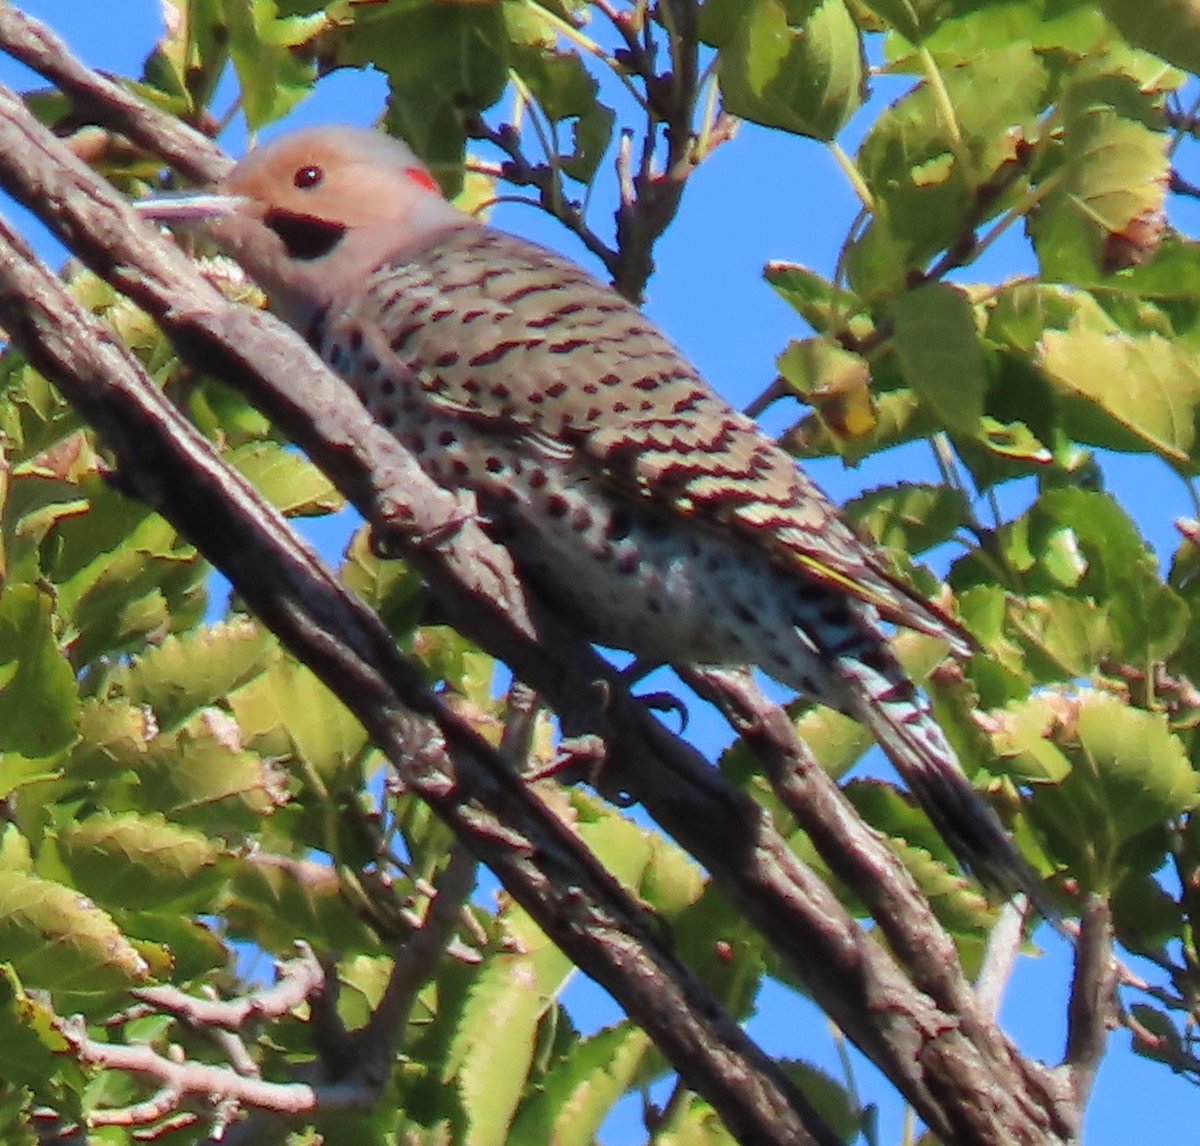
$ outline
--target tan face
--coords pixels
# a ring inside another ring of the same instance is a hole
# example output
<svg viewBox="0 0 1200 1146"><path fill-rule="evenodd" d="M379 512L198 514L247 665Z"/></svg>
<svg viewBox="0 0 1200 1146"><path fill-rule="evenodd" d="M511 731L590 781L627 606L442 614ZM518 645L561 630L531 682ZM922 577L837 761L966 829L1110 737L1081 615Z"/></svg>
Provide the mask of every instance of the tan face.
<svg viewBox="0 0 1200 1146"><path fill-rule="evenodd" d="M238 262L267 290L277 310L302 325L315 308L351 288L383 260L394 257L448 229L481 224L463 215L444 199L435 180L407 147L390 137L368 129L340 125L304 129L280 137L249 153L212 192L140 203L145 218L200 224L207 235Z"/></svg>
<svg viewBox="0 0 1200 1146"><path fill-rule="evenodd" d="M228 175L220 190L250 200L260 218L277 212L351 228L402 222L422 200L441 196L440 188L425 168L403 145L378 133L352 128L316 128L289 134L249 153Z"/></svg>

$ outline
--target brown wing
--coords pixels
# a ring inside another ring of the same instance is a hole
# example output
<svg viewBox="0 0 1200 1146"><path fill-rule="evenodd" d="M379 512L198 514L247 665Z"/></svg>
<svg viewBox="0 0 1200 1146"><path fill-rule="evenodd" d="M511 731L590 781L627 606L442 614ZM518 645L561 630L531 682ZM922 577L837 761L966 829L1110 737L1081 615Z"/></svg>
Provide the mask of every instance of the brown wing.
<svg viewBox="0 0 1200 1146"><path fill-rule="evenodd" d="M380 269L363 296L379 329L387 330L392 351L435 401L502 434L534 434L571 447L626 496L645 498L702 526L730 531L775 562L873 605L892 622L950 640L957 653L969 652L969 639L952 619L888 573L883 555L844 524L835 505L748 419L723 401L646 316L570 261L527 241L499 232L470 228L445 233L398 265Z"/></svg>

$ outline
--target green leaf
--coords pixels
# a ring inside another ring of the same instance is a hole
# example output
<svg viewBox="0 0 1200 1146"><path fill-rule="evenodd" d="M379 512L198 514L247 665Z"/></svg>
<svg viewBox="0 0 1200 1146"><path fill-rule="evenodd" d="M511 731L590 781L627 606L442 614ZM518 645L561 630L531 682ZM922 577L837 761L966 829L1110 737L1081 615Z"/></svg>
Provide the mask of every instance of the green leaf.
<svg viewBox="0 0 1200 1146"><path fill-rule="evenodd" d="M232 615L228 620L177 636L168 636L110 677L111 685L123 693L131 704L150 706L162 731L169 731L262 673L279 654L274 635L246 615Z"/></svg>
<svg viewBox="0 0 1200 1146"><path fill-rule="evenodd" d="M836 333L844 330L859 338L865 337L873 331L874 325L859 299L851 292L843 289L816 272L800 264L772 261L764 267L764 279L819 333Z"/></svg>
<svg viewBox="0 0 1200 1146"><path fill-rule="evenodd" d="M169 954L169 965L157 974L163 978L169 976L176 982L187 982L220 972L232 965L234 954L209 925L197 918L181 914L168 906L160 911L121 911L120 918L123 930L144 952L147 944L155 944L159 950ZM225 902L218 904L224 913ZM220 925L223 929L224 917L222 913Z"/></svg>
<svg viewBox="0 0 1200 1146"><path fill-rule="evenodd" d="M824 140L833 139L862 101L865 66L857 28L841 0L748 0L720 54L720 80L727 110L732 114L783 130Z"/></svg>
<svg viewBox="0 0 1200 1146"><path fill-rule="evenodd" d="M173 821L236 838L261 826L261 818L272 813L286 798L284 779L278 765L241 748L239 735L231 720L218 712L206 710L175 736L157 736L137 763L137 784L126 789L123 802L117 803L117 789L111 789L112 810L160 811Z"/></svg>
<svg viewBox="0 0 1200 1146"><path fill-rule="evenodd" d="M871 0L871 10L881 16L906 39L917 45L928 35L935 31L941 22L954 14L957 5L954 0Z"/></svg>
<svg viewBox="0 0 1200 1146"><path fill-rule="evenodd" d="M1154 1038L1139 1037L1132 1040L1131 1045L1134 1053L1148 1059L1165 1063L1173 1067L1185 1059L1189 1052L1184 1046L1180 1035L1168 1015L1158 1008L1142 1002L1135 1002L1130 1007L1131 1013L1141 1028L1145 1029Z"/></svg>
<svg viewBox="0 0 1200 1146"><path fill-rule="evenodd" d="M346 952L364 951L378 953L379 941L349 902L335 869L311 860L293 860L271 856L249 856L235 870L224 915L232 938L247 938L267 951L281 953L293 951L296 937L301 935L316 948Z"/></svg>
<svg viewBox="0 0 1200 1146"><path fill-rule="evenodd" d="M1050 738L1049 733L1054 725L1056 708L1051 699L1041 695L1034 695L1009 705L1001 712L992 714L996 727L992 739L997 752L1005 761L1007 771L1016 778L1038 782L1061 783L1071 772L1072 764L1068 755Z"/></svg>
<svg viewBox="0 0 1200 1146"><path fill-rule="evenodd" d="M895 325L894 344L905 379L949 429L971 434L977 431L984 407L984 397L988 382L987 370L976 326L974 310L963 291L948 284L934 283L897 296L889 303L888 311Z"/></svg>
<svg viewBox="0 0 1200 1146"><path fill-rule="evenodd" d="M776 360L781 375L815 411L833 436L853 440L875 429L875 411L869 387L870 375L866 360L862 356L845 350L832 338L819 337L802 340L793 340Z"/></svg>
<svg viewBox="0 0 1200 1146"><path fill-rule="evenodd" d="M1038 365L1072 401L1064 405L1063 422L1076 440L1108 448L1131 451L1152 450L1181 469L1196 473L1197 467L1193 456L1200 405L1200 360L1194 351L1177 341L1153 335L1137 338L1113 329L1101 333L1085 320L1072 320L1066 331L1046 331L1041 338Z"/></svg>
<svg viewBox="0 0 1200 1146"><path fill-rule="evenodd" d="M1121 944L1129 950L1154 954L1180 934L1183 921L1183 910L1180 903L1151 874L1127 878L1113 896L1112 905L1115 931Z"/></svg>
<svg viewBox="0 0 1200 1146"><path fill-rule="evenodd" d="M784 1060L782 1064L788 1076L800 1089L817 1113L838 1138L848 1142L854 1141L863 1126L864 1114L859 1108L856 1097L844 1084L813 1064L795 1059Z"/></svg>
<svg viewBox="0 0 1200 1146"><path fill-rule="evenodd" d="M245 444L227 452L224 458L245 476L278 508L288 516L314 516L328 514L342 507L344 500L331 481L303 455L272 442L255 442Z"/></svg>
<svg viewBox="0 0 1200 1146"><path fill-rule="evenodd" d="M280 654L271 666L231 694L228 700L245 743L266 757L304 760L330 787L359 783L360 777L351 769L359 763L368 739L361 725L323 683L306 667Z"/></svg>
<svg viewBox="0 0 1200 1146"><path fill-rule="evenodd" d="M29 995L22 986L10 965L0 966L0 1076L7 1085L28 1086L32 1092L46 1100L59 1097L50 1083L59 1073L69 1051L68 1043L58 1028L53 1010Z"/></svg>
<svg viewBox="0 0 1200 1146"><path fill-rule="evenodd" d="M1028 512L994 534L993 546L1018 577L1023 595L1048 597L1063 593L1096 603L1112 636L1111 655L1135 664L1160 659L1175 652L1187 631L1189 616L1187 606L1175 591L1162 583L1155 557L1124 510L1110 495L1086 489L1068 487L1045 490ZM975 552L955 562L950 581L959 590L973 584L994 584L996 566ZM1069 679L1081 665L1071 663L1072 656L1086 657L1089 642L1101 639L1101 630L1092 629L1087 637L1069 639L1061 651L1064 670L1058 679ZM1080 620L1062 617L1069 630Z"/></svg>
<svg viewBox="0 0 1200 1146"><path fill-rule="evenodd" d="M126 989L145 981L147 964L105 911L99 909L76 890L23 872L0 872L0 961L13 964L25 985L80 996L97 995Z"/></svg>
<svg viewBox="0 0 1200 1146"><path fill-rule="evenodd" d="M42 548L42 562L47 578L56 585L59 612L77 630L72 651L77 664L86 664L97 656L139 647L150 633L159 634L167 627L180 629L196 620L203 606L206 567L171 525L143 505L119 495L95 473L79 483L89 500L88 512L59 520Z"/></svg>
<svg viewBox="0 0 1200 1146"><path fill-rule="evenodd" d="M925 437L939 429L930 412L909 389L884 392L873 391L874 426L865 433L851 435L837 432L815 414L803 419L783 437L781 444L800 458L834 455L842 457L848 465L855 465L864 458L895 445Z"/></svg>
<svg viewBox="0 0 1200 1146"><path fill-rule="evenodd" d="M599 99L599 84L577 52L558 50L557 32L540 7L532 4L506 3L503 9L512 40L513 66L537 101L542 112L553 125L572 124L573 149L558 158L567 175L583 183L590 183L611 141L616 113Z"/></svg>
<svg viewBox="0 0 1200 1146"><path fill-rule="evenodd" d="M50 597L32 586L11 585L0 597L0 750L12 751L33 759L48 757L68 747L75 739L79 705L78 691L71 665L59 649L54 636Z"/></svg>
<svg viewBox="0 0 1200 1146"><path fill-rule="evenodd" d="M499 100L509 79L510 44L501 3L444 3L421 1L398 5L362 6L352 28L345 29L332 47L327 63L358 67L371 65L387 73L391 89L386 116L387 129L408 142L442 179L444 188L453 193L461 178L464 140L463 111L484 111Z"/></svg>
<svg viewBox="0 0 1200 1146"><path fill-rule="evenodd" d="M1026 42L1050 58L1059 53L1077 58L1096 50L1109 34L1103 18L1093 7L1073 4L1058 5L1038 0L983 5L967 0L923 0L913 8L906 0L885 0L883 9L873 3L871 8L884 12L911 44L920 44L940 61L966 62L993 51ZM884 50L889 61L909 61L913 53L912 46L900 37L888 37Z"/></svg>
<svg viewBox="0 0 1200 1146"><path fill-rule="evenodd" d="M1190 0L1101 0L1098 6L1130 43L1147 50L1192 73L1200 72L1200 9Z"/></svg>
<svg viewBox="0 0 1200 1146"><path fill-rule="evenodd" d="M227 36L222 12L223 0L168 0L164 6L165 30L145 64L139 94L166 110L182 115L207 108L228 58Z"/></svg>
<svg viewBox="0 0 1200 1146"><path fill-rule="evenodd" d="M223 877L217 865L223 849L205 835L170 824L160 815L139 816L134 814L112 815L103 813L66 825L58 832L59 854L79 889L107 907L127 907L140 910L150 910L173 903L180 912L211 907L210 899Z"/></svg>
<svg viewBox="0 0 1200 1146"><path fill-rule="evenodd" d="M941 78L954 114L954 125L947 124L945 109L927 82L913 89L879 116L866 135L858 153L858 168L874 199L874 213L867 228L847 249L846 267L851 285L865 298L894 293L904 287L909 272L922 270L933 255L958 241L1008 204L1004 197L980 198L980 191L1002 167L1016 159L1020 142L1034 131L1050 78L1046 66L1026 42L983 53L956 67L942 69Z"/></svg>
<svg viewBox="0 0 1200 1146"><path fill-rule="evenodd" d="M539 1084L522 1103L511 1128L509 1142L554 1143L558 1146L591 1146L596 1141L600 1128L615 1102L629 1089L644 1059L653 1045L644 1032L626 1021L580 1041L539 1080Z"/></svg>
<svg viewBox="0 0 1200 1146"><path fill-rule="evenodd" d="M1035 789L1029 808L1031 816L1048 836L1056 853L1068 857L1070 868L1088 889L1107 891L1115 888L1130 870L1146 874L1158 868L1167 845L1165 822L1192 809L1200 798L1197 776L1181 743L1162 714L1133 709L1115 697L1087 689L1066 709L1060 703L1055 741L1072 764L1070 774L1056 786ZM1150 832L1152 841L1141 847L1139 838Z"/></svg>
<svg viewBox="0 0 1200 1146"><path fill-rule="evenodd" d="M902 550L914 556L947 540L969 520L969 504L962 490L942 485L904 483L873 489L846 503L842 510L848 519L866 530L881 545Z"/></svg>
<svg viewBox="0 0 1200 1146"><path fill-rule="evenodd" d="M283 116L311 91L317 75L315 66L299 49L326 27L327 19L324 13L302 17L279 17L276 0L225 0L223 7L229 38L229 49L241 90L241 104L249 127L253 131Z"/></svg>
<svg viewBox="0 0 1200 1146"><path fill-rule="evenodd" d="M470 992L451 1051L449 1068L457 1079L461 1099L470 1122L470 1140L480 1146L500 1146L513 1140L509 1132L522 1094L526 1091L539 1025L551 1001L542 991L536 957L514 954L497 955L481 970ZM496 1032L503 1032L504 1038L495 1038Z"/></svg>
<svg viewBox="0 0 1200 1146"><path fill-rule="evenodd" d="M1057 593L1010 598L1007 603L1007 617L1010 630L1014 632L1025 653L1025 663L1036 679L1045 682L1088 677L1102 658L1111 654L1117 643L1106 611L1092 602Z"/></svg>
<svg viewBox="0 0 1200 1146"><path fill-rule="evenodd" d="M1138 222L1156 220L1163 208L1169 169L1165 135L1157 127L1158 114L1153 93L1142 91L1130 77L1102 76L1083 80L1069 87L1061 102L1061 150L1055 163L1048 163L1039 180L1047 190L1029 224L1044 277L1088 284L1107 261L1106 249L1113 236L1125 236Z"/></svg>

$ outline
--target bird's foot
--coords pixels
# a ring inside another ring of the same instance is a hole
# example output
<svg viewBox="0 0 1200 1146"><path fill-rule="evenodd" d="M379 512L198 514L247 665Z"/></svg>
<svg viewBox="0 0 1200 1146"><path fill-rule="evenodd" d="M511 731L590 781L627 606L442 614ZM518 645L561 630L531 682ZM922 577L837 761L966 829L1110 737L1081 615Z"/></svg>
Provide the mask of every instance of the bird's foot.
<svg viewBox="0 0 1200 1146"><path fill-rule="evenodd" d="M673 713L679 717L678 735L682 735L689 723L689 711L684 701L672 693L664 691L634 696L634 699L652 711L657 712Z"/></svg>
<svg viewBox="0 0 1200 1146"><path fill-rule="evenodd" d="M679 718L680 724L677 734L682 734L687 728L689 721L689 714L686 704L678 697L668 691L658 691L633 697L652 711L675 713ZM638 657L619 673L619 679L629 689L658 668L664 667L666 662Z"/></svg>

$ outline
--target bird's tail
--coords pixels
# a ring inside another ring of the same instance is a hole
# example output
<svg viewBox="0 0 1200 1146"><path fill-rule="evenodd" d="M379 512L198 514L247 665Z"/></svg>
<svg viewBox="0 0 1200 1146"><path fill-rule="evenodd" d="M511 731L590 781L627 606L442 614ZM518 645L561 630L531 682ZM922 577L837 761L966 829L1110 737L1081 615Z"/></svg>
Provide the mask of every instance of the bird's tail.
<svg viewBox="0 0 1200 1146"><path fill-rule="evenodd" d="M846 711L867 726L911 790L913 796L960 861L984 885L1009 896L1022 892L1042 917L1055 924L1059 918L1037 873L1019 852L994 811L970 784L949 742L887 646L881 644L865 656L840 656L833 669L843 685Z"/></svg>

